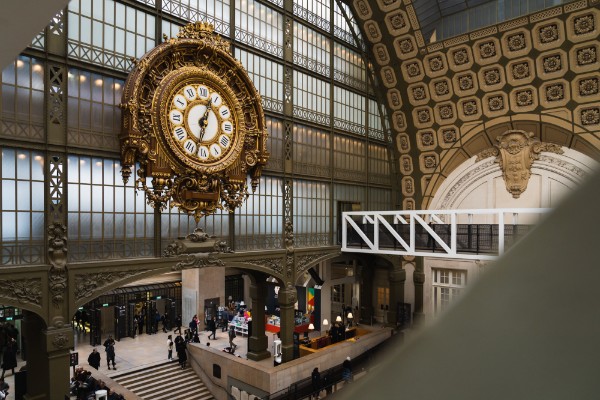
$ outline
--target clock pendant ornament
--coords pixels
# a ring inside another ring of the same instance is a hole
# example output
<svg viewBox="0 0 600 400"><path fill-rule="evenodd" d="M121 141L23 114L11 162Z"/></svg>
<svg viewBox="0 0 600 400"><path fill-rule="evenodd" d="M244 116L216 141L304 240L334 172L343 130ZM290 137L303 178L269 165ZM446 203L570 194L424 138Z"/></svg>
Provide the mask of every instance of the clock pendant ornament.
<svg viewBox="0 0 600 400"><path fill-rule="evenodd" d="M182 28L176 38L169 39L149 52L136 62L125 83L122 100L121 163L123 180L127 183L134 165L138 162L136 188L144 190L151 206L164 210L167 204L194 216L197 221L203 216L224 208L231 212L242 204L248 196L248 178L254 192L269 155L266 149L267 134L265 119L260 96L242 65L231 55L229 43L213 32L212 25L196 21Z"/></svg>

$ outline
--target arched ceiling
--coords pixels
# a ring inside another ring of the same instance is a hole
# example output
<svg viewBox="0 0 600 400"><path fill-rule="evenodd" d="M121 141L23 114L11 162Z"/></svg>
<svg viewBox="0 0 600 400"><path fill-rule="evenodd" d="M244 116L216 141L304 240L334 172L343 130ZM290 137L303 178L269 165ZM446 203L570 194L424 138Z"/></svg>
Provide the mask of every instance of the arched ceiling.
<svg viewBox="0 0 600 400"><path fill-rule="evenodd" d="M508 129L520 129L532 132L542 141L569 147L600 160L600 43L598 39L600 27L599 0L582 0L562 5L439 42L426 44L415 4L410 0L348 0L363 36L369 44L395 138L404 209L425 208L440 183L461 161L495 145L497 136Z"/></svg>

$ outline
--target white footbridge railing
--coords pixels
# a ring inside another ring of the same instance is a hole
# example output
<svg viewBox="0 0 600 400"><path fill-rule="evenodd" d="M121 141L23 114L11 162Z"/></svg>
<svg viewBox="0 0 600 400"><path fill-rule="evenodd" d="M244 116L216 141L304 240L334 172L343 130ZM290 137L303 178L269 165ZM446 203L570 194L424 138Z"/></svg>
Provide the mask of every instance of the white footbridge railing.
<svg viewBox="0 0 600 400"><path fill-rule="evenodd" d="M546 208L517 208L511 209L429 210L343 212L341 229L342 251L348 252L454 258L486 260L495 259L532 229L550 209Z"/></svg>

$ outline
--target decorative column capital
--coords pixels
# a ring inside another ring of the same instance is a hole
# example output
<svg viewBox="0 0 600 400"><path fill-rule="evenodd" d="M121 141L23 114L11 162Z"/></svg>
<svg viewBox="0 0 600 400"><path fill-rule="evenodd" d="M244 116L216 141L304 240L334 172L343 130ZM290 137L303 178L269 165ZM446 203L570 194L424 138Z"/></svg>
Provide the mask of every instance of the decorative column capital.
<svg viewBox="0 0 600 400"><path fill-rule="evenodd" d="M282 288L279 292L278 297L278 301L281 307L288 307L292 306L296 303L297 299L297 291L293 286L289 285L285 288Z"/></svg>

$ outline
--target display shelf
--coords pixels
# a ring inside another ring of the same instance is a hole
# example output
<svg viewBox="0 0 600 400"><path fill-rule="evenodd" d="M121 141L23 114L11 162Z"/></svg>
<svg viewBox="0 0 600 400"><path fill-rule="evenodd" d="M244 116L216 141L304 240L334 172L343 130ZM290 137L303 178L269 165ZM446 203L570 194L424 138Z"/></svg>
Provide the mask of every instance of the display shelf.
<svg viewBox="0 0 600 400"><path fill-rule="evenodd" d="M245 319L246 318L235 316L229 324L230 327L233 326L235 330L236 334L240 334L243 336L248 336L248 326Z"/></svg>

